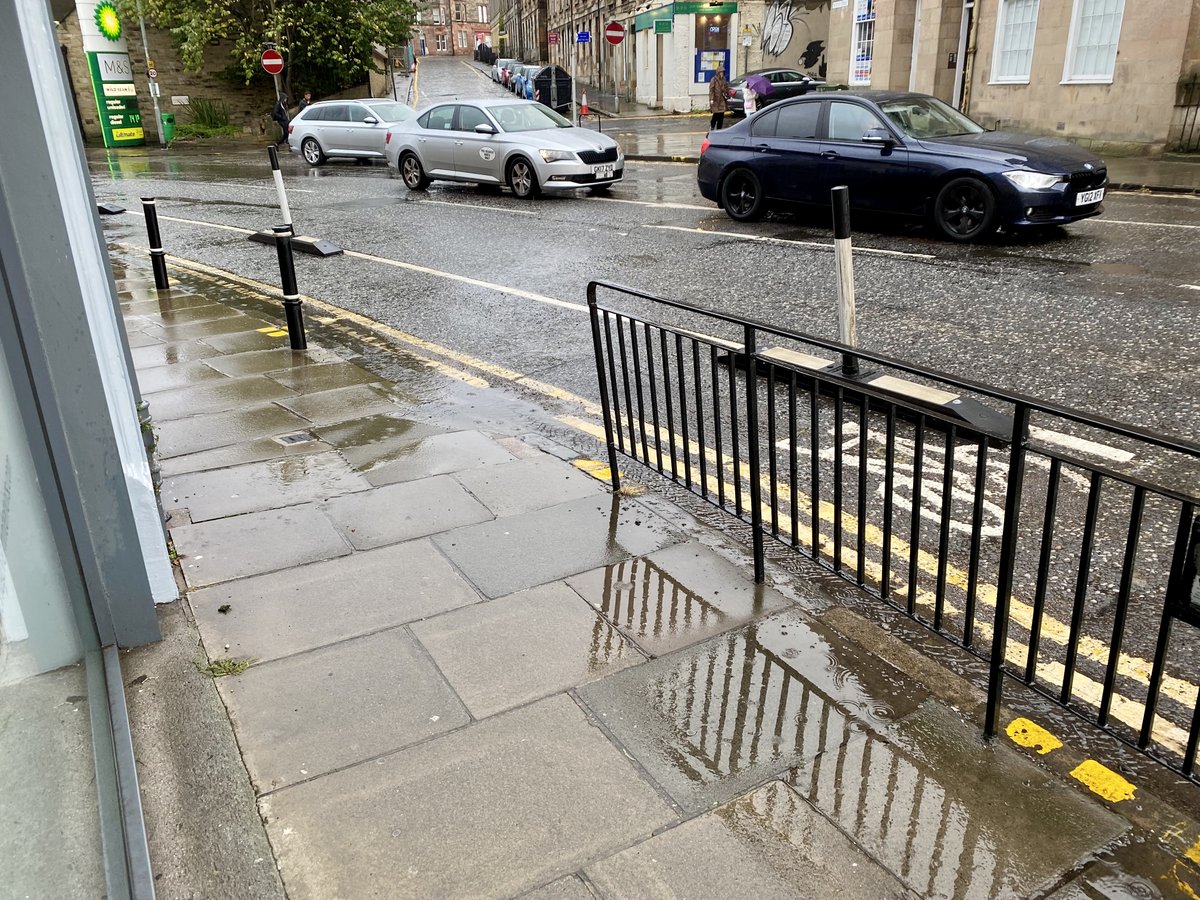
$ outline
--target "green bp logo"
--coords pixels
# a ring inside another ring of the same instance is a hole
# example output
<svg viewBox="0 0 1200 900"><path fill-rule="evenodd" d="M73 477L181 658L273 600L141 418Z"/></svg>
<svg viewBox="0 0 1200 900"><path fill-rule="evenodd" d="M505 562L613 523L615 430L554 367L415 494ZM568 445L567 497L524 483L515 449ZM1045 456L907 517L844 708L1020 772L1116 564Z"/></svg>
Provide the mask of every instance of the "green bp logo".
<svg viewBox="0 0 1200 900"><path fill-rule="evenodd" d="M121 36L121 24L118 12L110 0L105 0L97 6L95 13L95 21L100 33L107 39L116 42Z"/></svg>

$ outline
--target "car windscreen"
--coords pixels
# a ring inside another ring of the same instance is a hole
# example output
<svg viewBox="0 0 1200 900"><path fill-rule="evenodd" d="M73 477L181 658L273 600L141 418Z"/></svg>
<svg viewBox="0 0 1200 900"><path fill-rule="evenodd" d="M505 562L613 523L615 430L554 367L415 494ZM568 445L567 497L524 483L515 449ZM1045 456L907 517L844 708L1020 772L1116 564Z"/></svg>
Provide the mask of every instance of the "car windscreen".
<svg viewBox="0 0 1200 900"><path fill-rule="evenodd" d="M878 105L888 118L906 134L919 139L982 133L985 129L949 105L933 97L912 97L882 102Z"/></svg>
<svg viewBox="0 0 1200 900"><path fill-rule="evenodd" d="M521 132L557 128L572 128L571 122L543 105L536 103L528 104L511 104L488 107L487 110L498 123L504 132Z"/></svg>
<svg viewBox="0 0 1200 900"><path fill-rule="evenodd" d="M380 121L387 122L401 122L409 120L415 116L416 112L404 104L392 101L384 101L367 104Z"/></svg>

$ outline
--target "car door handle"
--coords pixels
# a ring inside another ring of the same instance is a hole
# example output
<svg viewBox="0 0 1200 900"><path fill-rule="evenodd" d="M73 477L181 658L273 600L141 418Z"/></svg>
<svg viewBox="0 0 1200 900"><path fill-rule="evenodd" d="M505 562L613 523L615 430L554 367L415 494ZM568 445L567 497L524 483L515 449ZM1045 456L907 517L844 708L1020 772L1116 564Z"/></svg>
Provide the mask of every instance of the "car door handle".
<svg viewBox="0 0 1200 900"><path fill-rule="evenodd" d="M455 146L464 146L464 141L458 140L460 141L455 141Z"/></svg>
<svg viewBox="0 0 1200 900"><path fill-rule="evenodd" d="M770 149L770 145L765 143L756 145L756 149L761 152L762 151L766 151Z"/></svg>
<svg viewBox="0 0 1200 900"><path fill-rule="evenodd" d="M825 151L821 154L823 158L831 160L840 158L840 154L834 151Z"/></svg>

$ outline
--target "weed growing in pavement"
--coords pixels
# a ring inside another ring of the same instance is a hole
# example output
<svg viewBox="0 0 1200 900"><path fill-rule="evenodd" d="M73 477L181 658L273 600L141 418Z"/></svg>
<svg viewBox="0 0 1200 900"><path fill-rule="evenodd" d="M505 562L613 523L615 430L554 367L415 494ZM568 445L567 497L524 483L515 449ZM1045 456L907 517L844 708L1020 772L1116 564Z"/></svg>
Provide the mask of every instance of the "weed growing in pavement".
<svg viewBox="0 0 1200 900"><path fill-rule="evenodd" d="M214 678L226 676L234 676L242 674L255 661L247 658L221 658L208 663L195 662L195 665L200 672Z"/></svg>

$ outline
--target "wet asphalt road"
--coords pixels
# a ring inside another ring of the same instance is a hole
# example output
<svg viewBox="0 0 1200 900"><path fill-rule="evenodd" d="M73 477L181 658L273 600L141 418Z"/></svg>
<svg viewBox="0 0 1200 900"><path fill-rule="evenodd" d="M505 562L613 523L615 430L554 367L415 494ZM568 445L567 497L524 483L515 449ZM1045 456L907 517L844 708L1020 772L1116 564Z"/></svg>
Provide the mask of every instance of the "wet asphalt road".
<svg viewBox="0 0 1200 900"><path fill-rule="evenodd" d="M776 215L758 223L740 226L698 195L691 164L632 162L610 198L589 197L585 192L524 203L503 192L439 183L425 193L409 193L393 170L341 162L310 170L293 154L282 160L297 230L323 237L349 249L426 268L429 274L351 258L297 259L300 290L436 342L590 397L597 396L585 315L576 310L447 279L442 272L581 305L588 279L603 278L829 338L836 336L835 275L831 252L791 241L829 243L830 229L818 218ZM913 256L856 255L859 337L863 347L959 375L1193 440L1200 439L1200 290L1182 286L1200 283L1200 198L1112 194L1103 216L1036 239L999 235L984 245L961 247L936 239L919 227L889 224L869 230L856 222L855 248L895 251ZM138 196L157 195L167 251L270 283L279 277L273 253L215 225L263 228L279 222L274 190L261 146L222 152L187 147L161 154L94 155L91 160L97 199L121 202L136 211ZM429 60L421 70L421 101L502 92L463 61ZM668 119L670 128L702 127L702 119ZM647 130L664 124L641 119L620 127Z"/></svg>

